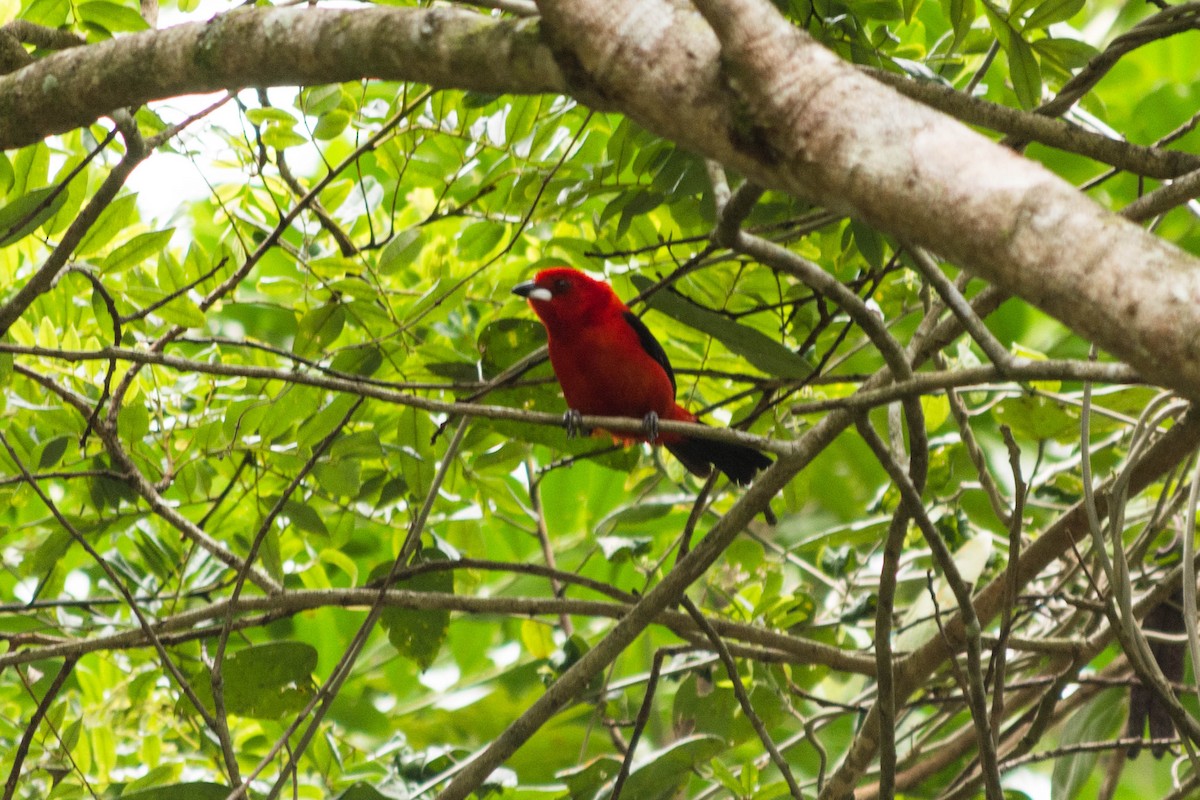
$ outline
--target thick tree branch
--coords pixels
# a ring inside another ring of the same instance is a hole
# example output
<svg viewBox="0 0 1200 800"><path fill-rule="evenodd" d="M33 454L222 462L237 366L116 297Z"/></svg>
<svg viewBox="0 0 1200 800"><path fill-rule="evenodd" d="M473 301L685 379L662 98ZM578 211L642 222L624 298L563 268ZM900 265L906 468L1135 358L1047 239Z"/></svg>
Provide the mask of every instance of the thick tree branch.
<svg viewBox="0 0 1200 800"><path fill-rule="evenodd" d="M537 25L529 20L500 20L479 13L453 8L367 8L348 11L295 7L237 10L206 21L141 33L56 53L0 78L0 149L22 146L89 124L115 110L177 95L266 86L324 84L372 78L409 81L491 93L561 92L567 87L548 50L540 41Z"/></svg>

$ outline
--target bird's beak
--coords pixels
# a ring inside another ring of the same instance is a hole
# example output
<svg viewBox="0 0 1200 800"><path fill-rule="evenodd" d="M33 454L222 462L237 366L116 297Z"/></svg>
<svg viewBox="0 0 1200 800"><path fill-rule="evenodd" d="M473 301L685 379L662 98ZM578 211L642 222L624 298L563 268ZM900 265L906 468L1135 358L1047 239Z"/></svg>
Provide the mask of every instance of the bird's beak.
<svg viewBox="0 0 1200 800"><path fill-rule="evenodd" d="M554 295L547 289L538 285L535 282L529 281L518 284L512 288L512 293L537 301L550 301Z"/></svg>

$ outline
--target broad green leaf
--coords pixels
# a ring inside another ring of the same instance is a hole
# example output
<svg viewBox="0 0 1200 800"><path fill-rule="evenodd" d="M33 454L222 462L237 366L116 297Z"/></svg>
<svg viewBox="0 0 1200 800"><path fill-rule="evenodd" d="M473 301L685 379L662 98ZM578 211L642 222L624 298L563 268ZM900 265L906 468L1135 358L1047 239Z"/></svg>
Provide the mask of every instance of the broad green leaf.
<svg viewBox="0 0 1200 800"><path fill-rule="evenodd" d="M275 720L302 710L316 689L312 676L317 664L317 652L312 646L299 642L280 641L248 647L231 653L225 658L222 667L225 707L229 713L252 718ZM193 683L197 693L211 710L212 697L211 674L205 669Z"/></svg>
<svg viewBox="0 0 1200 800"><path fill-rule="evenodd" d="M78 216L83 204L87 199L88 188L85 180L76 178L69 181L64 191L65 197L61 203L55 203L57 209L54 215L43 224L43 230L47 236L55 236L65 231ZM53 184L57 186L67 181L73 169L77 167L81 159L72 159L61 166L53 180Z"/></svg>
<svg viewBox="0 0 1200 800"><path fill-rule="evenodd" d="M349 125L352 119L351 114L343 110L335 110L319 116L317 123L312 132L313 138L320 140L332 140L339 136Z"/></svg>
<svg viewBox="0 0 1200 800"><path fill-rule="evenodd" d="M412 609L389 607L382 612L381 623L388 633L389 640L400 654L415 661L421 670L428 669L433 663L445 640L450 618L449 611ZM395 588L409 591L454 594L454 572L444 570L422 573L396 584ZM428 548L421 551L416 563L447 560L445 554L438 550ZM377 573L375 577L383 577Z"/></svg>
<svg viewBox="0 0 1200 800"><path fill-rule="evenodd" d="M370 346L361 346L339 351L330 362L330 368L334 371L350 375L369 376L375 373L383 363L383 357L378 347Z"/></svg>
<svg viewBox="0 0 1200 800"><path fill-rule="evenodd" d="M356 459L338 459L336 460L324 461L314 465L313 474L322 489L330 495L346 497L356 497L361 487L361 462Z"/></svg>
<svg viewBox="0 0 1200 800"><path fill-rule="evenodd" d="M625 787L629 797L635 797L641 800L666 800L674 795L698 766L709 762L718 754L728 749L728 744L717 736L696 735L682 738L665 747L642 756L628 777ZM580 768L560 773L559 777L566 782L573 798L599 798L607 795L599 793L620 768L620 760L604 758Z"/></svg>
<svg viewBox="0 0 1200 800"><path fill-rule="evenodd" d="M302 90L299 96L299 104L304 113L311 116L320 116L328 113L338 108L341 102L343 91L341 86L337 84L329 84L321 86L309 87Z"/></svg>
<svg viewBox="0 0 1200 800"><path fill-rule="evenodd" d="M596 535L603 536L624 525L634 525L658 519L670 513L675 507L675 503L670 501L657 503L653 502L643 502L621 507L612 512L597 523L595 530Z"/></svg>
<svg viewBox="0 0 1200 800"><path fill-rule="evenodd" d="M718 313L701 307L669 290L659 290L646 300L647 306L681 323L714 337L730 350L746 359L749 363L766 374L783 378L803 378L812 373L812 366L808 361L759 331L740 324ZM635 274L630 278L640 291L644 291L653 285L649 279Z"/></svg>
<svg viewBox="0 0 1200 800"><path fill-rule="evenodd" d="M257 340L281 348L290 344L292 339L298 335L298 318L291 308L282 308L266 303L226 303L209 316L209 323L216 332L236 338L243 337Z"/></svg>
<svg viewBox="0 0 1200 800"><path fill-rule="evenodd" d="M208 782L186 782L155 787L127 793L121 795L121 800L221 800L230 794L230 787Z"/></svg>
<svg viewBox="0 0 1200 800"><path fill-rule="evenodd" d="M0 152L0 195L5 195L12 188L15 178L12 163L6 154Z"/></svg>
<svg viewBox="0 0 1200 800"><path fill-rule="evenodd" d="M1000 403L993 413L998 423L1007 425L1019 436L1039 441L1069 437L1079 434L1079 419L1075 412L1060 404L1046 398L1026 395L1013 398L1007 398Z"/></svg>
<svg viewBox="0 0 1200 800"><path fill-rule="evenodd" d="M28 235L53 216L67 199L66 191L56 192L54 187L40 188L17 198L0 209L0 247L5 247L12 244Z"/></svg>
<svg viewBox="0 0 1200 800"><path fill-rule="evenodd" d="M435 457L431 446L435 427L427 414L411 407L405 407L400 413L398 421L396 443L405 450L396 460L408 487L415 497L423 498L432 483L436 469Z"/></svg>
<svg viewBox="0 0 1200 800"><path fill-rule="evenodd" d="M87 0L76 5L76 9L84 25L110 34L146 30L150 28L135 8L106 0Z"/></svg>
<svg viewBox="0 0 1200 800"><path fill-rule="evenodd" d="M1014 33L1006 50L1013 87L1022 106L1028 109L1036 107L1041 101L1042 78L1041 71L1031 47L1019 34Z"/></svg>
<svg viewBox="0 0 1200 800"><path fill-rule="evenodd" d="M96 254L112 241L129 223L136 211L137 194L126 194L117 198L104 209L81 242L77 250L78 255L87 256Z"/></svg>
<svg viewBox="0 0 1200 800"><path fill-rule="evenodd" d="M0 352L0 387L6 386L10 381L13 370L13 354L8 352ZM0 413L4 407L0 404Z"/></svg>
<svg viewBox="0 0 1200 800"><path fill-rule="evenodd" d="M284 514L290 521L294 525L301 530L324 537L330 536L329 531L320 514L309 505L289 499L284 506Z"/></svg>
<svg viewBox="0 0 1200 800"><path fill-rule="evenodd" d="M505 122L505 143L510 145L527 136L531 131L540 109L541 102L539 97L518 97L513 99L508 109Z"/></svg>
<svg viewBox="0 0 1200 800"><path fill-rule="evenodd" d="M311 310L300 318L296 337L292 350L298 355L306 356L323 355L329 346L341 334L346 318L345 306L339 302L333 302Z"/></svg>
<svg viewBox="0 0 1200 800"><path fill-rule="evenodd" d="M106 273L117 272L136 265L155 254L163 251L171 239L175 229L166 229L137 235L115 249L101 262L101 270Z"/></svg>
<svg viewBox="0 0 1200 800"><path fill-rule="evenodd" d="M390 792L386 794L381 792L378 788L360 780L333 797L333 800L408 800L408 792Z"/></svg>
<svg viewBox="0 0 1200 800"><path fill-rule="evenodd" d="M309 140L304 136L284 125L272 123L263 130L262 141L268 147L280 150L307 144Z"/></svg>
<svg viewBox="0 0 1200 800"><path fill-rule="evenodd" d="M413 227L401 231L385 246L380 254L378 262L378 269L385 275L393 274L399 269L413 265L420 255L425 244L423 228Z"/></svg>
<svg viewBox="0 0 1200 800"><path fill-rule="evenodd" d="M484 327L479 336L477 345L481 356L484 378L492 378L528 355L546 342L545 330L541 323L532 319L513 317L504 317Z"/></svg>
<svg viewBox="0 0 1200 800"><path fill-rule="evenodd" d="M1058 65L1063 71L1068 72L1080 69L1099 53L1093 46L1079 40L1064 38L1042 38L1032 42L1032 47L1041 58L1043 63L1049 61Z"/></svg>
<svg viewBox="0 0 1200 800"><path fill-rule="evenodd" d="M45 188L48 180L50 165L50 148L44 143L39 143L22 148L16 153L13 163L14 173L14 183L12 191L19 194L25 194L40 189Z"/></svg>
<svg viewBox="0 0 1200 800"><path fill-rule="evenodd" d="M877 269L882 268L884 257L884 241L878 232L873 228L856 220L851 220L847 229L853 233L854 243L862 256L872 268Z"/></svg>
<svg viewBox="0 0 1200 800"><path fill-rule="evenodd" d="M1010 79L1019 102L1026 109L1035 107L1041 100L1041 73L1031 47L1021 36L1020 32L1013 27L1008 18L988 0L982 0L991 27L1008 59Z"/></svg>
<svg viewBox="0 0 1200 800"><path fill-rule="evenodd" d="M295 116L285 109L273 107L260 107L247 110L246 115L248 121L257 126L273 123L281 123L285 126L289 127L297 123Z"/></svg>
<svg viewBox="0 0 1200 800"><path fill-rule="evenodd" d="M954 39L951 46L951 50L957 50L965 40L977 15L976 0L949 0L948 7L948 15L954 35Z"/></svg>
<svg viewBox="0 0 1200 800"><path fill-rule="evenodd" d="M1054 797L1064 800L1075 800L1085 785L1094 775L1099 753L1087 750L1069 750L1075 745L1089 742L1109 741L1116 735L1126 715L1126 705L1122 691L1115 689L1108 689L1091 700L1082 708L1075 712L1063 727L1059 743L1070 751L1054 762L1051 787Z"/></svg>
<svg viewBox="0 0 1200 800"><path fill-rule="evenodd" d="M526 619L521 622L521 640L526 650L535 659L546 659L555 651L555 647L552 628L548 625L539 621L531 619Z"/></svg>
<svg viewBox="0 0 1200 800"><path fill-rule="evenodd" d="M329 403L318 409L311 409L308 416L304 419L297 432L295 440L297 445L306 448L313 448L322 440L337 430L357 401L352 395L341 394L334 397Z"/></svg>
<svg viewBox="0 0 1200 800"><path fill-rule="evenodd" d="M1047 0L1035 8L1025 22L1024 29L1029 30L1047 27L1054 23L1068 20L1082 10L1085 4L1085 0Z"/></svg>
<svg viewBox="0 0 1200 800"><path fill-rule="evenodd" d="M128 784L123 792L121 797L129 797L146 790L164 787L177 781L182 773L182 765L172 764L159 764L158 766L152 767L145 774ZM158 737L146 736L142 742L144 751L146 742L162 742ZM144 759L143 763L156 763L161 755L161 749L155 758Z"/></svg>
<svg viewBox="0 0 1200 800"><path fill-rule="evenodd" d="M481 260L493 251L495 247L503 241L506 231L506 226L502 224L488 221L479 221L465 228L460 235L458 242L458 249L460 254L464 259L473 260Z"/></svg>

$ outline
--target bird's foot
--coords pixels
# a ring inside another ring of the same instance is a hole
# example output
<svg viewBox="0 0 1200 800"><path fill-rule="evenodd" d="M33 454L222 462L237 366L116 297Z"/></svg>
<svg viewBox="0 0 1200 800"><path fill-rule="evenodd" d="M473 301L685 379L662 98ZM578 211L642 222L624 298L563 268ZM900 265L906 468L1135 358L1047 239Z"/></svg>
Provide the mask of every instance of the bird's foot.
<svg viewBox="0 0 1200 800"><path fill-rule="evenodd" d="M644 434L649 442L653 443L657 441L659 437L659 427L658 429L659 418L656 412L650 410L643 419L643 428Z"/></svg>
<svg viewBox="0 0 1200 800"><path fill-rule="evenodd" d="M572 438L589 435L590 431L584 428L582 421L582 414L576 409L572 408L565 412L563 418L563 424L568 438Z"/></svg>

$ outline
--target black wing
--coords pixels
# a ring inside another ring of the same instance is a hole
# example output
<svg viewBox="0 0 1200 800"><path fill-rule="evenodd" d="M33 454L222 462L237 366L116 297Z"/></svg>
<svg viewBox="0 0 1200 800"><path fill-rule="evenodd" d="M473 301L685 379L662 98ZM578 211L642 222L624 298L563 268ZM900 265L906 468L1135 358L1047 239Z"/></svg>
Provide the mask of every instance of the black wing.
<svg viewBox="0 0 1200 800"><path fill-rule="evenodd" d="M642 348L658 363L662 366L670 381L673 392L676 391L676 382L673 369L665 352L661 345L639 317L628 310L622 313L625 320L637 334Z"/></svg>

